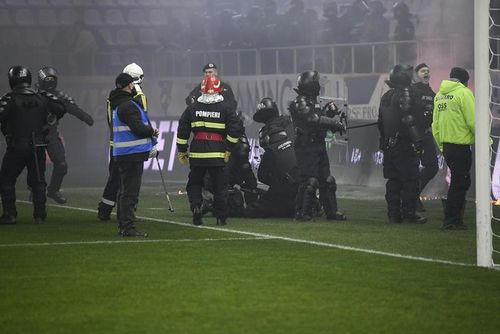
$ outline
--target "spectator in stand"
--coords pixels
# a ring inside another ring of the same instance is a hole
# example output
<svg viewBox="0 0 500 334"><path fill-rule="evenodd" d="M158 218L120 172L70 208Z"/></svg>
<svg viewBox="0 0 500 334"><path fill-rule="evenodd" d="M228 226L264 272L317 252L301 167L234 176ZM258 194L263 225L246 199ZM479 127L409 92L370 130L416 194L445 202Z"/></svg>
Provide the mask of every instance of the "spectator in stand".
<svg viewBox="0 0 500 334"><path fill-rule="evenodd" d="M275 0L265 0L263 7L263 21L264 33L266 37L262 42L264 47L274 46L278 45L280 39L277 28L281 21L282 17L277 12L277 6Z"/></svg>
<svg viewBox="0 0 500 334"><path fill-rule="evenodd" d="M253 6L249 8L247 14L243 18L241 22L242 43L243 47L248 48L256 48L266 44L261 42L266 40L265 34L264 17L264 13L262 8L258 6Z"/></svg>
<svg viewBox="0 0 500 334"><path fill-rule="evenodd" d="M353 32L356 40L361 43L383 42L389 40L389 21L384 17L385 9L381 1L377 0L370 3L370 12L365 17L364 21ZM374 54L372 55L372 46L362 46L355 48L355 71L364 73L369 72L380 72L387 71L389 66L387 61L388 57L388 53L387 46L381 45L377 45L374 50ZM375 57L375 67L372 69L372 57Z"/></svg>
<svg viewBox="0 0 500 334"><path fill-rule="evenodd" d="M393 39L395 41L415 41L415 26L411 20L412 16L409 11L409 7L403 2L397 2L393 7L393 12L396 23ZM396 63L415 63L416 57L416 45L412 42L407 43L402 43L396 46L397 53L396 51L397 58Z"/></svg>

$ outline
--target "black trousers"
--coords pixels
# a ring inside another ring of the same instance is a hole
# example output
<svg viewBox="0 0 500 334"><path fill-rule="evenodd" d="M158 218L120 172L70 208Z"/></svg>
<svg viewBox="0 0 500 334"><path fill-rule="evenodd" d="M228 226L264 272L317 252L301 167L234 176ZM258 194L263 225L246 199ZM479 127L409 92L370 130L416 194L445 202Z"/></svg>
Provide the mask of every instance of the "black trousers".
<svg viewBox="0 0 500 334"><path fill-rule="evenodd" d="M383 171L384 176L387 180L386 185L386 192L385 196L388 207L388 214L389 218L400 219L401 215L409 217L415 215L415 202L418 192L419 162L418 158L413 148L409 142L401 140L395 147L384 150Z"/></svg>
<svg viewBox="0 0 500 334"><path fill-rule="evenodd" d="M117 212L120 229L128 229L134 227L134 221L136 220L135 211L138 203L143 171L144 162L142 161L115 161L118 169L119 177L119 187Z"/></svg>
<svg viewBox="0 0 500 334"><path fill-rule="evenodd" d="M101 210L101 206L110 212L111 212L116 203L119 190L119 182L120 178L117 163L113 160L112 156L112 152L110 150L110 159L108 167L109 175L105 186L103 192L101 201L99 205L99 209Z"/></svg>
<svg viewBox="0 0 500 334"><path fill-rule="evenodd" d="M469 145L450 144L446 143L443 146L443 154L451 173L451 179L446 202L445 213L445 223L459 224L463 223L463 211L465 207L465 198L467 190L470 188L471 182L470 172L472 164L472 153Z"/></svg>
<svg viewBox="0 0 500 334"><path fill-rule="evenodd" d="M202 192L203 180L206 173L209 173L212 184L214 199L214 203L213 212L216 217L223 218L227 216L228 179L227 170L225 166L190 166L190 171L186 188L192 211L194 207L201 206L202 202Z"/></svg>
<svg viewBox="0 0 500 334"><path fill-rule="evenodd" d="M50 182L47 188L48 192L57 192L60 190L64 177L67 173L68 167L65 157L65 149L61 139L57 130L57 128L51 128L47 137L48 141L47 148L47 153L49 157L53 164L53 169L51 177Z"/></svg>
<svg viewBox="0 0 500 334"><path fill-rule="evenodd" d="M0 193L2 201L2 205L4 213L13 216L17 216L15 185L18 177L26 166L27 169L27 181L28 185L32 190L32 200L34 208L33 217L46 219L46 193L45 170L45 147L37 147L36 154L32 147L27 146L23 148L8 147L3 159L0 171Z"/></svg>
<svg viewBox="0 0 500 334"><path fill-rule="evenodd" d="M314 178L318 180L319 195L319 199L324 209L327 216L333 216L337 212L336 187L335 179L330 175L330 164L328 155L326 149L325 142L319 143L310 143L303 145L296 145L295 150L297 161L299 177L299 186L296 198L296 202L299 207L303 201L303 197L308 195L303 193L307 183L310 178ZM314 202L311 200L308 208L302 208L302 210L310 211ZM333 180L334 188L332 188L332 183L328 184L326 180L330 177ZM314 198L316 197L314 193Z"/></svg>
<svg viewBox="0 0 500 334"><path fill-rule="evenodd" d="M423 135L422 141L422 145L423 153L420 158L420 162L423 168L420 170L419 187L419 194L434 177L438 171L438 163L436 147L435 141L431 131Z"/></svg>

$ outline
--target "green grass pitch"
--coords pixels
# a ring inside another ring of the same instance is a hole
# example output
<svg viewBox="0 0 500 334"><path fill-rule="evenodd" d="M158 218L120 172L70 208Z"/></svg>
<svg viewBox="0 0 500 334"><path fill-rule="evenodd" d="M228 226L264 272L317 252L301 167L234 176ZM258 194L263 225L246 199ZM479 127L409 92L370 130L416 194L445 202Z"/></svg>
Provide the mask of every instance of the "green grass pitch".
<svg viewBox="0 0 500 334"><path fill-rule="evenodd" d="M143 187L137 214L142 218L137 227L150 233L147 239L125 239L117 236L116 218L107 223L99 222L94 211L101 191L96 189L66 189L68 204L64 207L50 205L48 222L39 226L32 224L30 203L18 203L18 225L0 227L0 333L327 333L500 333L500 271L475 267L474 207L468 207L466 220L469 230L445 232L439 230L442 211L440 201L425 202L430 223L420 226L387 224L385 216L385 203L380 196L373 199L357 199L353 196L344 196L340 201L341 207L349 217L348 222L329 222L321 218L311 223L297 223L287 219L229 219L226 228L216 228L214 218L205 217L203 228L192 227L186 195L172 196L176 213L168 213L166 202L158 187ZM26 199L28 194L20 192L19 199Z"/></svg>

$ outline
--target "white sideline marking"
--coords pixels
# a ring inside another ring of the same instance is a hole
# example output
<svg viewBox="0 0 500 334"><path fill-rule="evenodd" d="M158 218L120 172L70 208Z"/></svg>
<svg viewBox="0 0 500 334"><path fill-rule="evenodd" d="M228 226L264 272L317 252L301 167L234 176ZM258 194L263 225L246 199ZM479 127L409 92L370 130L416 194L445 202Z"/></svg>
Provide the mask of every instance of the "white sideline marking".
<svg viewBox="0 0 500 334"><path fill-rule="evenodd" d="M266 240L271 238L258 238L254 237L252 238L209 238L187 239L154 239L112 240L81 241L65 242L53 242L31 243L5 244L0 244L0 248L9 247L21 247L44 246L50 246L73 245L102 244L112 244L135 243L158 243L177 242L181 242L218 241L235 241L258 240Z"/></svg>
<svg viewBox="0 0 500 334"><path fill-rule="evenodd" d="M140 219L187 227L228 232L238 234L251 236L266 239L272 239L319 246L344 250L365 253L418 261L445 264L461 266L475 267L474 264L458 262L446 260L415 256L387 252L361 248L337 244L302 239L292 238L275 235L244 231L215 227L200 225L202 226L196 226L191 224L156 218L140 216L136 217ZM98 210L71 206L50 204L46 206L96 213ZM17 202L31 204L31 202L25 201L19 201Z"/></svg>

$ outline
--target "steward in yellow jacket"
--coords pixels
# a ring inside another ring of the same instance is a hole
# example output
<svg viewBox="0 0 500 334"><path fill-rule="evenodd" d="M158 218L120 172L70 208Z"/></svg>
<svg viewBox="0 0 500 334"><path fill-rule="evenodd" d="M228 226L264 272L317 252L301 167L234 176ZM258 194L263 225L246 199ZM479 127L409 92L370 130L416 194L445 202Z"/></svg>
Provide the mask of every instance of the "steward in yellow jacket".
<svg viewBox="0 0 500 334"><path fill-rule="evenodd" d="M462 68L455 67L450 71L450 80L443 80L439 91L435 97L432 130L437 143L444 156L451 173L451 179L446 202L444 221L441 230L461 230L466 229L463 220L465 205L465 195L471 184L470 170L472 165L472 154L470 145L474 143L475 135L475 103L473 94L467 87L469 76L468 72Z"/></svg>

